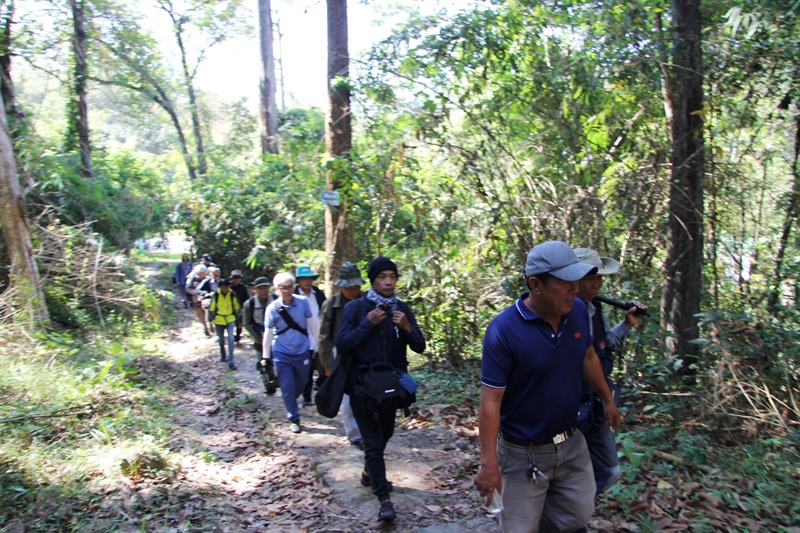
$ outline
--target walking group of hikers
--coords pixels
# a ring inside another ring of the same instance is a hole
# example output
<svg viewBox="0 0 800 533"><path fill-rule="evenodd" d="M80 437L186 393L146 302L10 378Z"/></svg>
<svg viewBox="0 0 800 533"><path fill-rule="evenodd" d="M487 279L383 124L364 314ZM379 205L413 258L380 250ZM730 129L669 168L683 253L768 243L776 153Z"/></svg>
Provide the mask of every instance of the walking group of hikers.
<svg viewBox="0 0 800 533"><path fill-rule="evenodd" d="M607 489L619 477L619 464L612 430L620 428L619 389L609 380L615 352L648 309L639 302L632 302L622 322L609 329L598 296L604 277L619 271L619 263L588 248L573 249L562 241L548 241L532 248L525 264L526 292L491 322L484 335L479 418L481 461L474 483L487 504L498 510L502 532L583 532L594 511L594 496ZM279 386L292 433L302 433L300 396L304 407L312 405L312 388L318 387L316 402L319 413L331 417L341 413L348 441L364 452L365 466L359 482L370 487L379 502L378 521L390 523L397 519L390 495L394 487L386 478L384 451L394 431L396 412L414 403L417 384L408 372L407 349L421 354L427 345L410 307L395 296L399 268L389 257L376 257L367 265L368 290L356 264L344 262L334 285L340 290L329 299L312 283L319 276L306 266L277 274L271 283L264 277L254 280L254 296L248 296L239 271L231 272L231 282L221 277L211 293L203 288L211 265L179 266L175 276L186 275L186 295L208 335L204 298L219 339L222 359L234 370L233 347L244 327L252 335L267 394L273 395ZM227 332L228 352L222 339ZM234 289L243 286L242 298Z"/></svg>

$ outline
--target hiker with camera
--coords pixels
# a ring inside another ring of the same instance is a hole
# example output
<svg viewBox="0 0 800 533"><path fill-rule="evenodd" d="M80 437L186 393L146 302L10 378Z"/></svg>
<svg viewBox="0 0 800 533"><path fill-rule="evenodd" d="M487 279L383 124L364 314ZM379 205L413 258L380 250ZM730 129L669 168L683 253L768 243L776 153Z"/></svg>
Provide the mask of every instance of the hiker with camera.
<svg viewBox="0 0 800 533"><path fill-rule="evenodd" d="M365 456L365 469L361 476L361 483L369 487L380 502L378 521L393 522L397 516L390 498L391 484L387 481L384 454L385 448L394 431L396 410L408 408L415 398L416 385L408 374L407 347L420 354L425 350L425 340L409 306L397 298L395 290L398 279L397 265L389 258L381 256L372 260L368 267L368 278L372 286L363 297L352 301L345 306L335 344L342 364L350 364L345 392L350 395L351 407L361 433Z"/></svg>
<svg viewBox="0 0 800 533"><path fill-rule="evenodd" d="M280 297L267 306L265 317L265 332L262 350L265 355L271 353L275 366L282 397L289 421L291 431L296 434L301 433L299 406L297 400L302 394L309 376L310 354L309 347L310 341L316 337L315 324L307 299L304 295L293 294L295 279L290 272L277 273L273 280L273 285L278 289Z"/></svg>
<svg viewBox="0 0 800 533"><path fill-rule="evenodd" d="M595 350L600 360L607 383L614 396L615 402L619 405L619 388L610 379L615 360L614 351L623 347L628 333L639 323L641 318L647 311L647 307L636 300L631 302L626 310L624 320L612 328L608 327L600 300L596 299L603 284L604 277L619 272L620 264L613 259L601 256L595 250L587 248L575 248L575 252L580 261L597 269L596 273L588 275L578 281L578 296L586 305L590 318L590 329ZM596 391L584 380L581 403L578 418L578 425L585 437L591 458L595 479L597 495L601 493L613 484L619 476L620 468L613 434L605 423L601 401Z"/></svg>
<svg viewBox="0 0 800 533"><path fill-rule="evenodd" d="M266 352L266 356L263 348L266 308L276 298L274 294L270 294L270 281L265 277L257 277L254 282L254 294L243 304L243 325L253 338L253 346L257 354L257 370L261 373L267 396L273 396L277 389L277 384L274 371L274 367L270 352Z"/></svg>

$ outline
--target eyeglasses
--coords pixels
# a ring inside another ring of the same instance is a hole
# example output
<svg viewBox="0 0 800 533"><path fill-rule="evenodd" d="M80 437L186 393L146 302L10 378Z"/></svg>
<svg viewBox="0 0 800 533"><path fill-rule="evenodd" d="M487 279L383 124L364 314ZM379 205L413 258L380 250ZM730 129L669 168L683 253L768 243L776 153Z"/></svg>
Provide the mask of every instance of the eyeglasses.
<svg viewBox="0 0 800 533"><path fill-rule="evenodd" d="M277 286L278 289L284 291L289 291L293 290L294 287L290 285L281 285Z"/></svg>

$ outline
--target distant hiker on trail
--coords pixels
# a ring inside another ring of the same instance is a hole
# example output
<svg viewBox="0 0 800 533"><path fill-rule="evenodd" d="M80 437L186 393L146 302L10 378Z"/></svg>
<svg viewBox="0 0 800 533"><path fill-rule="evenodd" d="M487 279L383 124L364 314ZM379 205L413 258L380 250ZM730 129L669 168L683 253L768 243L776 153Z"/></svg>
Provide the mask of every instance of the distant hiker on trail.
<svg viewBox="0 0 800 533"><path fill-rule="evenodd" d="M280 297L267 306L263 351L265 355L271 353L275 364L282 396L292 433L301 433L299 406L297 400L302 394L309 375L308 366L310 365L309 350L310 340L316 336L315 326L307 297L293 293L295 279L289 272L282 272L273 277L273 283L280 292Z"/></svg>
<svg viewBox="0 0 800 533"><path fill-rule="evenodd" d="M202 324L204 333L209 338L212 334L211 328L206 321L206 312L202 305L203 298L206 294L202 287L205 283L207 267L201 264L195 267L187 279L185 287L189 302L195 313L198 321Z"/></svg>
<svg viewBox="0 0 800 533"><path fill-rule="evenodd" d="M346 304L362 296L361 286L365 283L356 264L346 261L339 269L339 279L333 284L341 290L322 304L319 334L319 360L327 376L334 370L334 364L337 357L337 351L334 345L337 333L339 329L344 308ZM362 438L351 408L349 395L345 394L340 407L346 436L351 445L363 450Z"/></svg>
<svg viewBox="0 0 800 533"><path fill-rule="evenodd" d="M484 335L482 369L482 397L479 412L481 463L474 481L481 495L487 498L487 505L495 497L501 497L500 525L504 533L529 533L541 530L571 532L585 526L593 514L595 486L591 462L584 437L576 427L583 375L602 398L606 423L615 430L619 427L620 417L593 346L585 303L577 298L578 280L598 269L580 262L574 251L563 241L549 241L536 246L529 252L525 267L527 292L491 322Z"/></svg>
<svg viewBox="0 0 800 533"><path fill-rule="evenodd" d="M223 278L219 280L219 286L214 294L211 298L211 304L208 309L208 312L212 322L217 330L217 338L219 342L220 361L224 362L227 361L229 370L236 370L236 366L233 362L233 349L234 345L233 336L233 331L236 326L236 315L239 311L239 302L231 289L231 283L229 279ZM225 334L228 334L228 348L227 359L225 352Z"/></svg>
<svg viewBox="0 0 800 533"><path fill-rule="evenodd" d="M184 253L181 261L177 265L174 279L174 283L179 286L179 290L185 304L187 301L186 284L188 276L192 273L193 265L188 254Z"/></svg>
<svg viewBox="0 0 800 533"><path fill-rule="evenodd" d="M400 392L401 384L392 376L398 373L407 376L408 361L406 352L409 347L418 354L425 350L425 340L410 308L395 295L398 273L397 265L389 258L380 256L372 260L367 268L371 287L363 297L348 303L345 307L335 344L340 358L352 358L345 394L350 394L352 410L361 432L365 453L365 469L361 477L361 483L370 487L380 502L378 521L393 522L396 516L389 494L393 488L386 478L384 454L385 448L394 431L396 409L409 406L397 407L392 400L414 401L413 391L407 396L384 398L382 393ZM370 388L370 381L388 385Z"/></svg>
<svg viewBox="0 0 800 533"><path fill-rule="evenodd" d="M312 318L315 324L314 329L315 335L319 328L320 316L320 310L322 305L326 299L324 292L313 286L313 282L319 277L319 274L314 273L309 266L298 266L295 275L297 286L294 292L301 295L305 296L308 300L309 307L312 313ZM319 377L316 383L317 388L321 385L325 378L324 369L318 364L317 347L317 342L315 338L310 340L310 347L309 345L311 363L309 367L309 378L303 390L303 400L304 406L309 406L313 405L312 396L312 390L314 386L314 374L315 370L319 370Z"/></svg>
<svg viewBox="0 0 800 533"><path fill-rule="evenodd" d="M207 268L205 278L197 287L198 293L202 293L204 295L201 301L201 305L206 316L206 322L211 324L212 320L209 314L210 298L213 293L215 293L219 285L219 281L221 278L221 272L219 268L212 266ZM210 326L212 335L214 334L213 327Z"/></svg>
<svg viewBox="0 0 800 533"><path fill-rule="evenodd" d="M275 379L274 366L269 351L264 352L265 315L267 306L276 298L274 294L270 294L270 281L265 277L257 277L254 282L254 290L255 294L246 301L243 307L243 324L254 340L253 346L257 353L257 370L261 373L267 395L274 395L277 389L277 384Z"/></svg>
<svg viewBox="0 0 800 533"><path fill-rule="evenodd" d="M201 258L202 263L208 268L215 266L215 265L210 254L203 254Z"/></svg>
<svg viewBox="0 0 800 533"><path fill-rule="evenodd" d="M234 339L236 343L240 343L243 324L242 310L245 303L249 297L248 287L242 282L243 276L241 270L236 269L231 272L231 289L234 293L240 305L240 310L236 317L236 333Z"/></svg>
<svg viewBox="0 0 800 533"><path fill-rule="evenodd" d="M594 299L598 294L603 283L604 276L616 273L620 267L619 263L613 259L600 256L594 249L576 247L575 251L580 261L597 268L597 272L586 276L578 281L578 296L586 305L590 318L590 326L595 350L600 360L604 375L617 403L619 390L610 380L615 358L614 350L623 348L627 334L640 322L642 311L647 311L647 307L639 302L634 301L632 307L626 311L624 320L610 330L606 321L601 303ZM601 405L599 395L584 381L578 425L586 439L592 463L598 495L613 484L619 476L620 470L617 452L613 434L605 423L602 411L597 408Z"/></svg>

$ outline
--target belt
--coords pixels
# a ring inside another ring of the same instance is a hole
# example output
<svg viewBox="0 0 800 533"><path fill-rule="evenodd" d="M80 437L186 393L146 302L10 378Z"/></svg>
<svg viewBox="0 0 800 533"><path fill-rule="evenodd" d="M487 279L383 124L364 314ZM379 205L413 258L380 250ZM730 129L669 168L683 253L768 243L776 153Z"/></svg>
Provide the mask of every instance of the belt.
<svg viewBox="0 0 800 533"><path fill-rule="evenodd" d="M500 438L509 444L526 447L535 446L539 446L551 444L559 444L567 440L573 436L577 430L576 426L573 426L565 431L556 435L549 439L540 441L524 441L513 437L502 431L500 433Z"/></svg>

